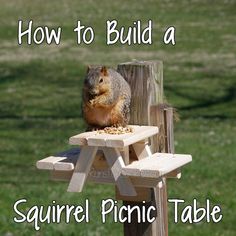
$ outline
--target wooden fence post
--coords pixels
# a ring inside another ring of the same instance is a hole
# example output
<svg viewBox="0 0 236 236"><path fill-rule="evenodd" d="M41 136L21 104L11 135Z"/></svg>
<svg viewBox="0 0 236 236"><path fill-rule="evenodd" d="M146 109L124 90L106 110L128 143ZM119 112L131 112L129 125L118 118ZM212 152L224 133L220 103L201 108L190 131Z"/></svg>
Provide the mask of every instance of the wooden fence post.
<svg viewBox="0 0 236 236"><path fill-rule="evenodd" d="M134 61L131 62L119 64L117 70L127 81L130 84L132 93L131 110L131 115L130 124L147 125L155 125L161 127L161 134L159 134L159 138L155 137L151 139L152 152L161 151L165 151L166 144L164 122L164 111L158 110L158 104L163 103L163 63L160 61ZM137 205L141 207L145 205L146 208L151 205L155 206L157 210L156 215L157 215L156 220L152 223L137 223L137 216L133 216L131 224L127 223L124 223L124 236L134 236L132 235L140 236L168 236L167 201L166 179L164 178L162 182L162 187L158 187L151 189L151 201L143 203L137 202L123 201L123 205ZM161 141L164 145L159 146ZM159 221L162 219L163 224Z"/></svg>

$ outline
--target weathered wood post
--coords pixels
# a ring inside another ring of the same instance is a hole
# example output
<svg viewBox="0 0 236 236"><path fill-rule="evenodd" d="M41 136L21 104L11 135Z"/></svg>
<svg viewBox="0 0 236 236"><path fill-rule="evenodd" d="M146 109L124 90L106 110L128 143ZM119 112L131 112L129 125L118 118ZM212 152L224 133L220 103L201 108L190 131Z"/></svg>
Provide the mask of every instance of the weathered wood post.
<svg viewBox="0 0 236 236"><path fill-rule="evenodd" d="M127 81L130 84L132 93L131 110L131 115L130 124L145 125L155 125L159 127L161 133L151 139L151 146L153 153L158 151L161 152L167 151L168 144L166 144L165 129L164 125L165 121L164 110L159 104L163 103L163 63L160 61L132 61L134 62L123 63L118 65L118 71ZM154 188L149 191L151 200L144 203L140 202L134 202L135 198L130 198L130 201L124 201L123 205L137 205L141 207L144 205L147 207L153 205L157 208L156 219L153 223L143 223L141 224L137 222L137 216L133 216L131 224L127 223L124 223L124 235L127 236L139 235L154 236L154 235L161 236L168 236L167 201L166 179L164 178L160 186ZM136 192L141 195L142 193L142 189ZM173 151L173 148L169 148L169 150ZM171 133L171 130L167 131ZM171 122L171 120L167 119Z"/></svg>

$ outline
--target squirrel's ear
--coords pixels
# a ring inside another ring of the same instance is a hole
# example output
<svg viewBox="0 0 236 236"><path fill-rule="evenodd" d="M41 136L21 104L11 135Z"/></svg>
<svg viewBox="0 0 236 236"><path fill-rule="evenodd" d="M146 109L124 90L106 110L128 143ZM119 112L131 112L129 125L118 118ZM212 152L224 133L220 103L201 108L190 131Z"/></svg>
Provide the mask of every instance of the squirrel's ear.
<svg viewBox="0 0 236 236"><path fill-rule="evenodd" d="M106 66L102 66L101 71L100 71L102 75L107 76L108 75L107 68Z"/></svg>
<svg viewBox="0 0 236 236"><path fill-rule="evenodd" d="M89 64L87 67L87 73L90 71L91 67Z"/></svg>

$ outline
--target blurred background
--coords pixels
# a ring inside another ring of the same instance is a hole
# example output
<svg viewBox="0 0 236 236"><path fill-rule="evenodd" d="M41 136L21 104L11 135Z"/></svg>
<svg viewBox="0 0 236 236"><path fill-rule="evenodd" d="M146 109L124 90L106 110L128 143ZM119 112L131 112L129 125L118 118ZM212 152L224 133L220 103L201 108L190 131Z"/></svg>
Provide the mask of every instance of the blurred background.
<svg viewBox="0 0 236 236"><path fill-rule="evenodd" d="M236 147L235 136L236 98L236 0L173 0L157 1L147 0L142 2L134 1L97 1L93 0L81 1L69 0L47 1L0 0L0 235L118 235L122 235L122 224L112 223L111 219L105 224L101 224L99 209L101 199L114 197L114 189L110 186L88 184L82 194L66 193L67 183L50 181L47 172L37 170L35 166L36 161L52 154L69 148L68 141L69 137L84 130L84 124L81 117L81 88L87 64L105 64L116 68L117 64L135 59L140 60L162 60L164 64L164 88L166 99L179 110L181 121L175 125L175 145L176 153L191 153L194 161L182 170L182 180L169 180L168 185L169 198L182 198L190 205L194 197L203 206L207 197L212 203L221 205L224 219L219 223L174 224L173 207L169 204L169 235L185 235L198 236L215 235L234 236L236 232L236 191L235 187L236 177L236 165L235 161ZM87 224L70 223L52 224L43 224L39 232L34 231L32 224L17 224L13 222L14 213L12 207L15 201L25 197L28 201L24 209L34 205L49 205L54 199L60 204L82 204L87 197L91 205L91 222ZM106 46L105 21L110 19L117 19L120 25L131 26L133 21L140 20L146 25L149 19L153 19L153 45L126 46L122 45ZM60 45L17 45L17 28L19 18L26 22L32 19L34 26L62 27L62 36ZM77 45L74 30L78 19L84 24L92 26L95 32L95 41L90 45ZM163 34L168 26L176 26L176 45L163 45Z"/></svg>

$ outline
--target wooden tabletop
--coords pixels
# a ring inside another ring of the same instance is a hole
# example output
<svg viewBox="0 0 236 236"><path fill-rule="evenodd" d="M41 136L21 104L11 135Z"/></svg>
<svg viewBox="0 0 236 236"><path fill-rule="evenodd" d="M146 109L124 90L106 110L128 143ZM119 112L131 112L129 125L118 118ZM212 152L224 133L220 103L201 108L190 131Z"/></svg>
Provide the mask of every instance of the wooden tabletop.
<svg viewBox="0 0 236 236"><path fill-rule="evenodd" d="M140 126L130 125L129 127L133 128L133 133L119 134L113 134L99 133L98 131L86 132L73 136L69 139L69 144L74 145L79 145L98 146L120 148L121 148L135 143L150 137L158 133L158 127L154 126Z"/></svg>

